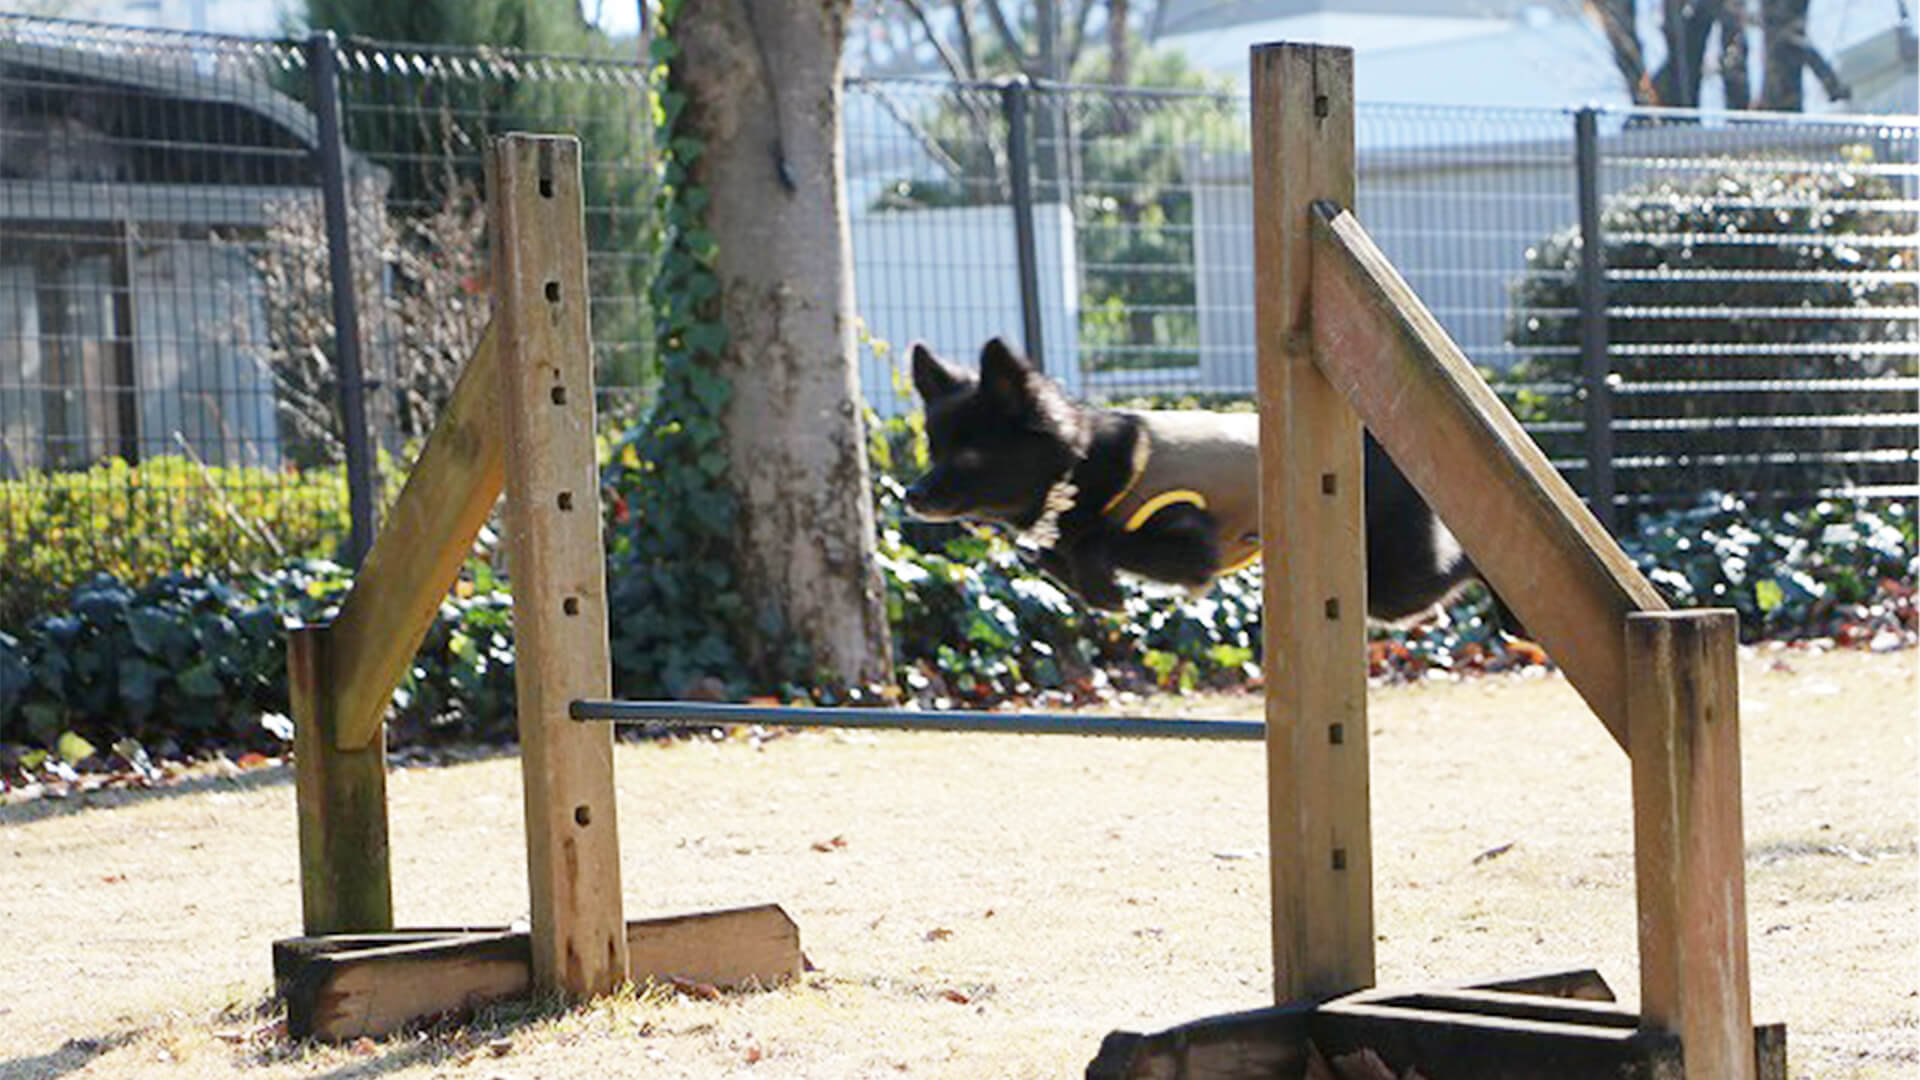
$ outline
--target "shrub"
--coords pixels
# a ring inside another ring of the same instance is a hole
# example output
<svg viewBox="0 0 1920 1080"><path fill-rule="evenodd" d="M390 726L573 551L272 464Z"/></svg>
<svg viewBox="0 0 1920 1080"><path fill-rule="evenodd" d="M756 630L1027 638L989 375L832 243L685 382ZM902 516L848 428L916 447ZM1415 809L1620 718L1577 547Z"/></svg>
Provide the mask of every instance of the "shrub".
<svg viewBox="0 0 1920 1080"><path fill-rule="evenodd" d="M1724 606L1738 611L1743 639L1814 636L1855 637L1882 628L1913 634L1912 582L1920 575L1920 555L1913 509L1902 502L1830 501L1769 517L1755 516L1741 499L1713 493L1692 508L1645 516L1623 544L1642 570L1676 607Z"/></svg>
<svg viewBox="0 0 1920 1080"><path fill-rule="evenodd" d="M333 552L348 529L347 492L340 469L279 472L260 468L204 466L181 457L160 457L133 466L115 458L79 472L30 472L20 479L0 482L0 605L0 628L17 628L99 572L136 586L176 571L231 575L244 569Z"/></svg>
<svg viewBox="0 0 1920 1080"><path fill-rule="evenodd" d="M1911 409L1911 392L1860 380L1915 373L1920 324L1902 312L1915 304L1910 245L1918 214L1903 205L1896 182L1869 169L1803 173L1755 162L1695 181L1646 184L1611 196L1603 208L1611 376L1615 383L1617 489L1635 501L1690 504L1707 487L1765 494L1912 482L1913 425L1890 418L1863 424L1857 414L1898 414ZM1579 385L1578 228L1568 228L1545 238L1527 251L1528 272L1514 283L1508 338L1528 355L1506 375L1514 382ZM1520 392L1513 405L1523 422L1579 421L1582 407L1578 395ZM1543 437L1552 454L1581 452L1569 435Z"/></svg>

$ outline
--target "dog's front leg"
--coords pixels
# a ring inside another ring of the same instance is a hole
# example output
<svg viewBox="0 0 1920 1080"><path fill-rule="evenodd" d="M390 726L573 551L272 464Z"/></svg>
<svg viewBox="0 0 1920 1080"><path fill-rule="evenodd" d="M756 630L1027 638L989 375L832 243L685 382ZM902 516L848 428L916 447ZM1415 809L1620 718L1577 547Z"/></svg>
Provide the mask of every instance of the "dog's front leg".
<svg viewBox="0 0 1920 1080"><path fill-rule="evenodd" d="M1069 564L1071 586L1088 605L1097 609L1113 611L1124 607L1125 594L1118 584L1111 550L1105 542L1096 537L1089 537L1075 544L1062 555L1062 559Z"/></svg>

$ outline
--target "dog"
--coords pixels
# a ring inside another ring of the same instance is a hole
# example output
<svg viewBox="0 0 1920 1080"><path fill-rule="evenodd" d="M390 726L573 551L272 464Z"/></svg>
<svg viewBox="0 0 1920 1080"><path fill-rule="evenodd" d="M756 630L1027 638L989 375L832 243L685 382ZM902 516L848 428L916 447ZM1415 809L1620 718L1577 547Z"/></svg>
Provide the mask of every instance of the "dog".
<svg viewBox="0 0 1920 1080"><path fill-rule="evenodd" d="M923 520L983 520L1014 529L1041 569L1096 609L1118 610L1125 600L1116 573L1197 589L1258 558L1258 415L1248 413L1133 411L1078 404L998 337L983 346L977 373L950 364L919 343L912 348L912 381L924 405L931 466L906 492L907 507ZM1475 575L1460 546L1369 434L1363 448L1369 616L1394 622L1434 607Z"/></svg>

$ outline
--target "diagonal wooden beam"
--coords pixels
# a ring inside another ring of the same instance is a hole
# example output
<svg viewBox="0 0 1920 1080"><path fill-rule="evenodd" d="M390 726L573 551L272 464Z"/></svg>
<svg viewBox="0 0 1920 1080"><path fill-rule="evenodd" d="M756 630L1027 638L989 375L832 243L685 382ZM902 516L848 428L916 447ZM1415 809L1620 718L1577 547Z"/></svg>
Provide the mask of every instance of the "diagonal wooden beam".
<svg viewBox="0 0 1920 1080"><path fill-rule="evenodd" d="M330 630L336 746L345 752L366 747L379 731L387 706L501 492L504 481L504 442L501 426L494 326L490 324L472 355Z"/></svg>
<svg viewBox="0 0 1920 1080"><path fill-rule="evenodd" d="M1477 567L1553 658L1624 750L1628 745L1627 654L1619 629L1631 613L1667 610L1667 606L1497 397L1349 211L1328 202L1315 203L1311 324L1316 362L1404 473L1453 532Z"/></svg>

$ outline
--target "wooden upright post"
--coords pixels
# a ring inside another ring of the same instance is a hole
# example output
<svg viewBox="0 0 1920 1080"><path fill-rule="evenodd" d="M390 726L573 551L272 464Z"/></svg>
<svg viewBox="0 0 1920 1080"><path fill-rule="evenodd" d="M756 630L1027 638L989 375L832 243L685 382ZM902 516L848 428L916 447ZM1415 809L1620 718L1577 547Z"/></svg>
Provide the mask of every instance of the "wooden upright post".
<svg viewBox="0 0 1920 1080"><path fill-rule="evenodd" d="M377 725L355 750L340 750L336 745L340 717L334 687L334 637L330 625L296 627L289 636L289 694L294 730L294 760L304 930L307 935L384 931L393 929L383 726Z"/></svg>
<svg viewBox="0 0 1920 1080"><path fill-rule="evenodd" d="M628 978L628 949L622 911L610 727L575 723L568 716L572 700L611 696L604 559L595 457L595 397L590 343L579 142L575 138L509 135L494 142L490 159L502 413L506 437L507 538L512 561L517 690L532 910L532 962L535 987L581 996L612 991Z"/></svg>
<svg viewBox="0 0 1920 1080"><path fill-rule="evenodd" d="M1728 609L1630 614L1625 629L1629 679L1628 710L1632 772L1643 1026L1680 1035L1687 1077L1752 1080L1756 1066L1749 988L1736 655L1737 615Z"/></svg>
<svg viewBox="0 0 1920 1080"><path fill-rule="evenodd" d="M1366 617L1362 439L1359 419L1315 365L1308 317L1313 286L1311 203L1320 198L1351 206L1355 191L1352 51L1344 48L1280 43L1254 48L1252 60L1256 288L1261 461L1267 738L1275 991L1280 1002L1323 998L1373 985L1374 954L1364 653Z"/></svg>

